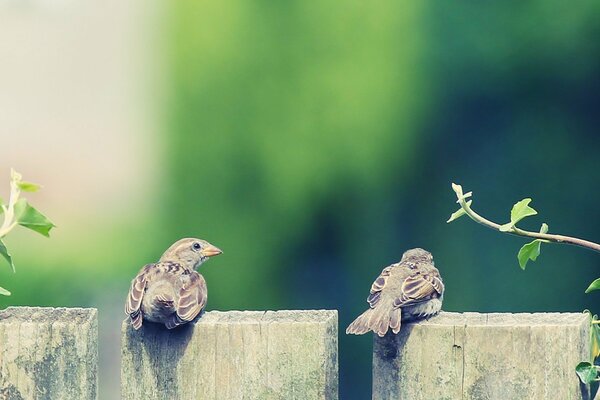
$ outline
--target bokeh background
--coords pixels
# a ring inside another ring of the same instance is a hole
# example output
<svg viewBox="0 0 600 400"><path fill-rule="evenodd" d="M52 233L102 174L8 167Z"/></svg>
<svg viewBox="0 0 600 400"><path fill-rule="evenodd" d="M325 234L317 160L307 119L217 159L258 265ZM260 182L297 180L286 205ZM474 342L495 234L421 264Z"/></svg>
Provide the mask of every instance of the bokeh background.
<svg viewBox="0 0 600 400"><path fill-rule="evenodd" d="M540 215L525 220L523 226L534 230L547 221L550 231L600 241L600 2L589 0L574 5L558 0L522 2L305 2L94 1L0 0L0 196L7 197L10 166L43 185L43 191L29 195L30 202L49 216L58 226L49 240L21 228L6 238L17 265L17 274L0 264L0 283L14 294L0 299L0 305L90 306L100 308L101 399L118 399L119 331L128 283L143 264L156 260L170 243L183 236L201 236L222 248L226 254L201 267L210 287L209 309L339 309L340 331L364 308L369 285L383 267L398 260L404 250L418 245L432 251L446 283L445 310L490 312L579 311L589 307L600 313L600 293L583 294L589 283L600 275L600 256L584 249L554 245L543 246L541 257L522 272L515 257L524 240L492 232L466 219L444 223L457 206L449 183L455 182L474 192L474 209L494 220L506 223L512 203L529 196ZM369 399L372 337L349 337L340 333L340 398Z"/></svg>

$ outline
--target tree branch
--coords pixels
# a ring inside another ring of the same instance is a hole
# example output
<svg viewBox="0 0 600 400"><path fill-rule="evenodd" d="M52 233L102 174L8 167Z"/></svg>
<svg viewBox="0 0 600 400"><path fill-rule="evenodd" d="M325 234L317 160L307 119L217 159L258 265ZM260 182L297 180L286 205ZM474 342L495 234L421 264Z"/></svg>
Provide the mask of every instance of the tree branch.
<svg viewBox="0 0 600 400"><path fill-rule="evenodd" d="M568 244L585 248L598 252L600 252L600 244L582 239L561 235L528 231L513 226L507 231L503 231L499 228L502 226L483 217L474 211L470 206L471 201L465 200L471 196L471 192L463 194L461 185L452 184L452 186L458 198L457 202L460 206L466 215L476 222L491 229L501 232L507 233L518 236L538 239L549 242Z"/></svg>

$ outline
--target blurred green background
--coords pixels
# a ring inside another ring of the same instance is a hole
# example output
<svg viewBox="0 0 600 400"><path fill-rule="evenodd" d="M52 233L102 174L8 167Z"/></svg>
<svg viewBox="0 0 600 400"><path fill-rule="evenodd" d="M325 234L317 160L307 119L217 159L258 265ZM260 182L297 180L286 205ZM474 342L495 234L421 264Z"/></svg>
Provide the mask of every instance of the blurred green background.
<svg viewBox="0 0 600 400"><path fill-rule="evenodd" d="M600 293L583 294L589 283L600 275L600 255L568 246L546 245L537 261L522 272L515 257L524 240L490 231L464 218L449 225L444 222L457 207L450 183L455 181L474 193L473 208L493 220L506 223L512 203L529 196L540 215L524 220L523 227L537 230L543 221L549 223L550 231L600 241L600 2L584 0L575 6L561 1L416 3L380 2L185 2L153 3L149 13L139 1L127 7L115 24L123 24L131 49L143 51L116 79L103 75L107 87L128 88L128 76L136 83L130 91L136 122L127 124L120 91L87 90L91 80L66 67L65 80L80 79L72 92L103 96L100 118L92 101L64 112L65 120L86 115L76 126L55 124L56 135L42 130L48 115L30 111L33 95L0 97L0 103L26 112L20 118L0 117L1 195L7 195L9 166L20 169L27 179L45 184L44 194L31 195L31 202L58 224L54 237L47 241L25 231L8 238L18 270L13 276L6 265L0 269L0 283L14 294L0 300L0 305L92 306L101 308L103 370L101 398L116 398L118 383L118 338L122 304L130 281L143 264L155 260L170 243L183 236L199 236L224 249L224 255L202 266L210 291L208 309L339 309L340 399L366 399L371 393L371 336L347 337L342 331L365 307L369 286L383 267L398 260L405 249L418 246L431 250L446 284L445 311L515 312L600 310ZM128 65L129 52L105 50L116 66ZM4 21L22 19L22 12L4 8ZM89 147L93 163L69 157L79 152ZM22 72L16 69L0 71L7 82ZM102 126L115 110L124 119ZM101 25L96 43L109 42ZM0 49L5 58L14 50L6 42ZM32 119L40 120L38 128L24 123ZM78 58L78 47L71 47L69 55ZM102 65L90 65L89 71L96 73ZM12 94L23 94L22 87L15 86ZM98 147L110 136L113 144ZM44 157L50 145L54 155ZM46 106L35 102L34 111Z"/></svg>

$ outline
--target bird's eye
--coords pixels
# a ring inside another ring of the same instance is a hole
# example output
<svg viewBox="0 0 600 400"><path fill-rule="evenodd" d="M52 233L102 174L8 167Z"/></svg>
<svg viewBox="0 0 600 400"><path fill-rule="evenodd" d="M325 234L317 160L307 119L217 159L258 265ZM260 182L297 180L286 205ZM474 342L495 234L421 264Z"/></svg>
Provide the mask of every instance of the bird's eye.
<svg viewBox="0 0 600 400"><path fill-rule="evenodd" d="M200 243L196 242L194 244L193 242L192 248L197 251L198 250L202 249L201 248L201 247Z"/></svg>

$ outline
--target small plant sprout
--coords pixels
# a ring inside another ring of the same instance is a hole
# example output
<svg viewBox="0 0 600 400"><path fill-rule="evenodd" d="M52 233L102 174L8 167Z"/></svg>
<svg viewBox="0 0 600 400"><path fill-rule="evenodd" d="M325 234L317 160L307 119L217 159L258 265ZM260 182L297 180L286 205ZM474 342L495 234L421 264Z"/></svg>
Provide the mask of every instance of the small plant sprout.
<svg viewBox="0 0 600 400"><path fill-rule="evenodd" d="M45 216L29 204L26 199L20 198L21 192L35 192L41 189L39 185L30 182L22 181L22 175L11 169L10 188L10 193L7 205L0 198L0 213L3 217L3 221L0 227L0 254L9 264L13 272L15 272L15 265L3 239L18 225L28 228L41 234L49 238L49 231L56 226ZM8 290L0 287L0 295L7 296L11 294Z"/></svg>
<svg viewBox="0 0 600 400"><path fill-rule="evenodd" d="M498 224L487 219L475 212L471 207L472 203L472 192L464 193L461 185L452 183L452 188L455 192L460 209L453 213L447 221L449 223L465 215L480 224L500 232L533 239L534 240L522 246L517 255L520 267L524 270L529 260L535 261L539 255L542 243L562 243L581 247L600 252L600 244L578 238L548 233L548 225L543 223L538 233L517 228L516 224L527 217L537 215L537 211L528 205L532 202L532 198L526 198L514 204L510 213L510 221L504 224ZM591 398L595 397L600 385L600 321L597 316L586 310L589 314L591 323L590 336L590 361L579 363L576 368L576 372L581 381L590 387ZM600 277L591 283L585 292L587 293L600 289Z"/></svg>
<svg viewBox="0 0 600 400"><path fill-rule="evenodd" d="M518 254L519 265L524 270L529 260L535 261L540 253L540 244L553 242L573 245L600 252L600 244L578 238L548 233L548 225L543 223L539 232L533 232L524 230L517 227L516 224L523 219L530 216L537 215L537 211L529 206L532 200L530 198L526 198L514 204L510 214L510 222L503 224L498 224L487 219L478 214L471 208L472 200L466 200L472 196L472 191L464 194L461 186L453 183L452 187L458 198L457 202L461 208L452 214L447 222L451 222L464 215L468 216L474 221L494 230L522 237L533 238L533 241L524 245L520 250ZM588 291L600 288L600 279L598 279L589 286Z"/></svg>

